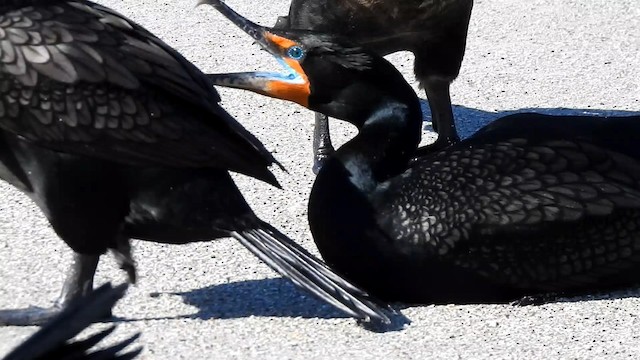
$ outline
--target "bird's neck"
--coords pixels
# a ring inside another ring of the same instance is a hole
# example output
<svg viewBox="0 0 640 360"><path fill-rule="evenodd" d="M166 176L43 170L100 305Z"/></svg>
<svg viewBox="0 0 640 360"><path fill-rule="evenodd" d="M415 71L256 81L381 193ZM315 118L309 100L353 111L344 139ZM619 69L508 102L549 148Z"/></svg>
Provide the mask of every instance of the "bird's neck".
<svg viewBox="0 0 640 360"><path fill-rule="evenodd" d="M421 135L422 115L418 99L416 97L410 101L402 102L395 100L388 100L380 103L371 113L367 120L360 126L358 135L341 147L336 153L336 158L347 172L349 179L360 191L367 192L374 190L376 185L398 174L406 168L420 141Z"/></svg>

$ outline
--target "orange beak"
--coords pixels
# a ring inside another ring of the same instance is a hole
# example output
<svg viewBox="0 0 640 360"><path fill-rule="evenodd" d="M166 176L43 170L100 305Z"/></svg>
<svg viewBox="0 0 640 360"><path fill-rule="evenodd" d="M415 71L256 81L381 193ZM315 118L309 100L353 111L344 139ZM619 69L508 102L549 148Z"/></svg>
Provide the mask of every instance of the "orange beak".
<svg viewBox="0 0 640 360"><path fill-rule="evenodd" d="M265 50L274 56L286 71L285 73L249 72L242 73L212 74L208 75L209 79L216 85L247 90L275 98L291 101L307 107L310 94L310 86L308 78L299 61L289 57L286 50L298 44L294 41L273 33L267 28L258 25L243 17L220 1L202 0L199 2L211 5L250 36Z"/></svg>

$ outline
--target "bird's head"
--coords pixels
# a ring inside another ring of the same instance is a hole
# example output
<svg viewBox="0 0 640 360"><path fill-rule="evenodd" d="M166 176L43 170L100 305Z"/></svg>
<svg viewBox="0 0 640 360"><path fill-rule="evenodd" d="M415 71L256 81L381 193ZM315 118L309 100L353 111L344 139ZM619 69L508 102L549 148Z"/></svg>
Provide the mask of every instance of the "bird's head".
<svg viewBox="0 0 640 360"><path fill-rule="evenodd" d="M389 63L381 57L339 37L306 31L277 29L260 26L243 17L219 0L201 0L200 4L206 3L212 6L254 39L256 43L275 57L286 71L282 73L262 72L253 72L209 75L214 84L222 86L248 90L275 98L291 101L329 116L351 122L359 126L381 102L391 99L403 101L417 101L416 95L398 71Z"/></svg>

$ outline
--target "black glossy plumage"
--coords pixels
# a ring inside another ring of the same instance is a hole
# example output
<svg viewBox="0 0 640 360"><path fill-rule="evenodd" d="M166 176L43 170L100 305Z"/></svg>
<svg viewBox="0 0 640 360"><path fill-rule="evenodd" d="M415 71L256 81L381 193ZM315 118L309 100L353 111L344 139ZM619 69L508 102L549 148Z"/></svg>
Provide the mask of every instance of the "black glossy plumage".
<svg viewBox="0 0 640 360"><path fill-rule="evenodd" d="M498 120L462 142L417 158L410 166L408 162L416 148L419 131L419 108L407 89L371 89L389 96L384 102L371 103L364 99L353 107L370 105L368 121L351 121L359 127L359 134L336 153L319 173L310 196L309 219L315 241L325 261L364 289L385 300L421 303L503 301L512 300L523 295L550 291L572 293L601 290L636 284L640 267L640 152L637 147L637 138L640 133L640 118L555 117L536 114L517 114ZM397 164L406 164L399 172Z"/></svg>
<svg viewBox="0 0 640 360"><path fill-rule="evenodd" d="M110 159L116 157L126 163L167 165L174 167L214 166L228 168L275 184L275 179L267 168L276 161L259 141L232 118L218 105L219 97L197 68L187 61L178 53L141 27L108 9L89 2L70 2L14 1L15 5L1 5L2 49L0 80L0 104L1 128L47 148Z"/></svg>
<svg viewBox="0 0 640 360"><path fill-rule="evenodd" d="M139 333L110 347L98 350L92 348L116 329L115 325L93 335L83 341L71 341L78 334L87 328L94 322L98 322L106 315L110 314L113 307L117 301L123 297L127 288L126 284L113 287L109 284L105 284L89 295L73 303L3 358L3 360L61 360L65 359L90 360L128 360L136 358L142 349L138 348L125 352L121 352L138 339Z"/></svg>
<svg viewBox="0 0 640 360"><path fill-rule="evenodd" d="M640 153L635 145L640 128L640 117L617 118L559 117L536 114L519 114L500 119L459 144L420 158L400 173L379 179L357 176L351 181L352 174L367 174L369 166L349 159L363 157L362 148L338 150L338 157L331 160L318 176L309 203L309 218L314 238L325 260L354 282L383 299L420 303L506 301L525 295L547 292L570 293L603 290L636 284L640 267ZM343 218L337 209L347 209L358 217Z"/></svg>
<svg viewBox="0 0 640 360"><path fill-rule="evenodd" d="M640 151L638 144L640 117L589 117L554 116L526 113L504 117L485 127L469 138L440 150L432 148L416 157L421 131L421 111L417 96L393 66L377 55L330 36L298 31L263 30L247 28L246 32L266 31L287 39L287 44L304 49L304 56L297 62L312 88L308 101L309 109L348 121L358 127L359 133L335 152L318 173L309 199L309 223L316 243L325 261L349 279L381 299L414 303L487 302L514 300L524 295L551 292L573 294L633 285L640 280ZM263 92L264 73L258 76L261 82L253 81L250 73L241 75L222 74L212 78L239 88ZM284 58L288 54L263 41L262 45L274 56ZM366 59L367 66L345 66L346 57ZM212 2L217 9L224 7L218 1Z"/></svg>
<svg viewBox="0 0 640 360"><path fill-rule="evenodd" d="M382 55L405 50L410 51L415 55L414 70L417 79L427 95L432 113L433 127L439 134L435 147L443 147L459 140L452 112L449 90L450 84L458 75L465 51L467 33L473 2L472 0L408 0L402 1L382 0L292 0L288 15L279 17L274 29L303 29L343 36ZM317 170L324 158L333 151L329 134L327 117L317 114L314 136L314 152L318 162L314 168Z"/></svg>
<svg viewBox="0 0 640 360"><path fill-rule="evenodd" d="M91 291L94 273L100 255L110 248L122 266L135 281L134 265L130 254L129 237L168 243L185 243L229 236L237 239L264 262L297 284L352 316L363 319L387 320L382 310L369 300L366 294L335 275L330 269L273 227L257 218L236 187L227 170L237 171L276 185L277 181L268 168L275 160L262 144L219 106L219 96L206 76L174 50L147 31L114 11L90 2L80 1L13 0L0 6L0 177L28 194L42 210L57 233L74 251L74 263L55 308L0 312L0 323L19 324L42 323L68 302Z"/></svg>

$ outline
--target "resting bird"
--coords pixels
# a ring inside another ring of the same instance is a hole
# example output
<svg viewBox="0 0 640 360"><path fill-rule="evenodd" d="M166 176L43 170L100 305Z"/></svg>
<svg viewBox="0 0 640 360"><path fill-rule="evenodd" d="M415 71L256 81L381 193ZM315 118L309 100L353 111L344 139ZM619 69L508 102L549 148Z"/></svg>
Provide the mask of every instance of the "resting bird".
<svg viewBox="0 0 640 360"><path fill-rule="evenodd" d="M102 317L111 313L111 310L117 301L123 297L129 284L124 284L114 287L109 284L105 284L86 297L79 299L61 312L21 344L5 356L4 360L61 360L66 359L89 360L107 359L120 360L127 360L134 359L143 349L138 348L123 353L122 351L137 340L139 333L123 341L104 349L91 351L93 347L115 330L116 326L112 326L105 330L97 333L82 341L70 341L94 322L100 321Z"/></svg>
<svg viewBox="0 0 640 360"><path fill-rule="evenodd" d="M524 296L549 293L576 294L634 285L640 278L640 177L640 117L573 117L522 113L501 118L460 143L414 158L421 135L421 115L419 99L397 70L380 56L332 36L304 32L263 28L244 19L219 1L207 1L253 37L255 41L295 72L289 75L262 73L222 74L210 77L219 83L289 100L358 126L359 133L336 151L319 172L310 195L308 214L312 235L325 261L350 280L382 300L415 303L450 303L507 302Z"/></svg>
<svg viewBox="0 0 640 360"><path fill-rule="evenodd" d="M129 242L130 238L173 244L206 241L229 236L235 238L268 265L301 287L357 319L388 321L384 311L370 300L366 294L342 279L325 265L276 229L257 218L230 177L228 170L245 174L277 186L277 180L267 167L277 162L258 140L246 130L219 105L219 96L206 76L174 50L143 28L110 9L85 1L10 0L0 6L0 177L25 193L39 206L60 238L74 251L74 259L58 302L50 309L3 310L0 314L0 324L24 325L43 323L71 301L92 291L94 274L100 256L109 248L134 283L135 273Z"/></svg>
<svg viewBox="0 0 640 360"><path fill-rule="evenodd" d="M421 87L425 89L431 110L433 127L438 134L438 140L429 147L441 148L459 141L453 116L449 90L451 82L458 76L465 51L467 32L474 0L365 0L292 0L288 16L279 17L275 29L303 29L340 35L364 46L380 55L384 55L403 50L411 51L415 55L414 71ZM317 112L314 134L314 165L313 169L316 174L326 158L334 151L330 138L327 116Z"/></svg>

